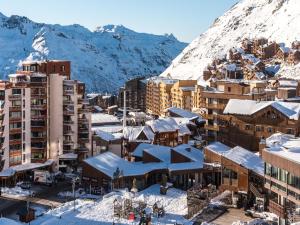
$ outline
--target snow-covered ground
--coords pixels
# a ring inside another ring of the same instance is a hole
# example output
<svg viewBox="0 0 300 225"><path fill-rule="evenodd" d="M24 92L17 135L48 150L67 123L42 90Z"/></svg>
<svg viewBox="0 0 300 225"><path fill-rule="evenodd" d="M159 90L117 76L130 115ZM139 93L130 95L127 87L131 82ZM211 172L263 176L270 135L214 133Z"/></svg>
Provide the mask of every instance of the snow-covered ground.
<svg viewBox="0 0 300 225"><path fill-rule="evenodd" d="M20 187L17 186L12 188L4 187L1 188L2 194L11 195L18 197L23 197L30 196L34 195L34 192L29 190L25 190Z"/></svg>
<svg viewBox="0 0 300 225"><path fill-rule="evenodd" d="M38 218L30 224L37 225L64 225L68 224L73 225L101 225L112 224L114 220L119 224L138 224L139 221L131 222L124 219L118 220L117 218L113 218L113 203L115 199L121 199L130 198L134 201L143 201L148 204L146 211L151 211L154 203L163 206L166 212L166 215L158 220L155 218L151 219L153 224L173 224L176 222L183 224L193 224L183 217L187 212L187 205L186 192L174 188L170 188L165 196L159 194L160 185L154 185L138 193L134 198L130 193L123 190L119 192L113 192L104 196L102 200L97 201L85 200L76 200L76 210L74 211L73 201L67 203L58 208L49 211L43 216Z"/></svg>

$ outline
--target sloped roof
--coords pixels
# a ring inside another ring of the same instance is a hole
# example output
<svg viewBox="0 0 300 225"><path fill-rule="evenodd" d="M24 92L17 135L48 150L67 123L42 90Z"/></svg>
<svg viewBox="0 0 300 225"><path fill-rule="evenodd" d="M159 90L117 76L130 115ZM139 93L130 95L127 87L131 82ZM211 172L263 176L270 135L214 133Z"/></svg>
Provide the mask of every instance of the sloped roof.
<svg viewBox="0 0 300 225"><path fill-rule="evenodd" d="M143 151L138 155L143 154L144 151L152 155L160 160L162 162L151 162L147 163L139 162L130 162L118 156L111 152L106 152L97 156L86 159L84 162L96 169L107 175L108 177L113 178L118 167L123 176L136 176L143 175L152 171L164 169L171 171L191 170L203 168L203 155L201 151L192 147L188 152L185 146L179 146L173 150L191 159L191 162L175 163L171 163L171 147L143 144L139 144L143 146L148 146L148 148L140 148ZM134 153L136 154L137 148Z"/></svg>
<svg viewBox="0 0 300 225"><path fill-rule="evenodd" d="M211 151L212 151L217 154L221 155L226 152L230 150L231 148L228 146L220 142L214 142L210 144L205 147L206 148Z"/></svg>
<svg viewBox="0 0 300 225"><path fill-rule="evenodd" d="M264 161L258 156L254 153L243 148L239 146L236 146L223 154L224 157L258 174L262 176L264 175Z"/></svg>
<svg viewBox="0 0 300 225"><path fill-rule="evenodd" d="M276 109L290 119L297 120L299 119L300 111L300 104L298 103L287 102L275 101L264 101L246 100L234 99L230 99L223 112L225 114L249 115L251 115L269 106L271 106Z"/></svg>
<svg viewBox="0 0 300 225"><path fill-rule="evenodd" d="M112 133L103 131L98 129L98 130L95 131L95 133L97 136L103 140L107 141L107 142L111 141L118 140L122 139L123 135L122 133Z"/></svg>
<svg viewBox="0 0 300 225"><path fill-rule="evenodd" d="M154 133L158 132L160 133L167 132L174 132L180 129L176 122L173 118L163 118L165 119L160 118L160 119L148 121L145 123L149 126L150 126Z"/></svg>
<svg viewBox="0 0 300 225"><path fill-rule="evenodd" d="M279 132L272 135L268 138L266 140L266 146L265 150L280 157L285 158L289 160L297 163L300 164L300 138L293 135L284 134Z"/></svg>
<svg viewBox="0 0 300 225"><path fill-rule="evenodd" d="M125 127L123 131L124 138L129 140L130 141L141 141L137 138L139 137L141 133L144 133L146 137L150 142L154 140L154 134L150 127L146 126L140 126L138 127Z"/></svg>

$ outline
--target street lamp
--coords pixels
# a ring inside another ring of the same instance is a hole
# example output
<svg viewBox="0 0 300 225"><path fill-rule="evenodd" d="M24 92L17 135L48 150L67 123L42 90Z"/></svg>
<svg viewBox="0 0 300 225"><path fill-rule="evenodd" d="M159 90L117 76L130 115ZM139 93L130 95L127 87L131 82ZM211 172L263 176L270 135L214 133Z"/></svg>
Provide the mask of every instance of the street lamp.
<svg viewBox="0 0 300 225"><path fill-rule="evenodd" d="M76 198L75 200L75 189L76 183L79 179L80 178L76 177L72 179L72 185L73 195L74 201L73 199L74 208L74 212L75 210L76 200L75 202Z"/></svg>

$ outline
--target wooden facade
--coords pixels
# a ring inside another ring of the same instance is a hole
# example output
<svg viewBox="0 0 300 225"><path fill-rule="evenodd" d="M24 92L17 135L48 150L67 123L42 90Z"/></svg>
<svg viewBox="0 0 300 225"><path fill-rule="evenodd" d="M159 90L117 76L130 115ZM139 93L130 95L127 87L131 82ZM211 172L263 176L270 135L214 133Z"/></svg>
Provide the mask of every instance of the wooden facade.
<svg viewBox="0 0 300 225"><path fill-rule="evenodd" d="M219 130L218 140L228 145L233 146L238 145L250 150L255 151L259 151L259 143L261 139L265 139L277 132L283 132L281 133L291 134L299 136L300 130L300 124L299 120L294 120L290 119L285 115L270 105L267 107L262 109L254 114L250 115L233 115L233 114L223 117L223 122Z"/></svg>

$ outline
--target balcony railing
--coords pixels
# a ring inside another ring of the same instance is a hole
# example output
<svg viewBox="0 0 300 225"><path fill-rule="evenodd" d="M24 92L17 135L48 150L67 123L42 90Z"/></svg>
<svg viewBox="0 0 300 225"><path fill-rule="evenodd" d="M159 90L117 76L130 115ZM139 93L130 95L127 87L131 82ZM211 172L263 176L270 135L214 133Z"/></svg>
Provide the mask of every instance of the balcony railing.
<svg viewBox="0 0 300 225"><path fill-rule="evenodd" d="M70 120L65 120L62 122L66 125L70 125L74 124L74 121Z"/></svg>
<svg viewBox="0 0 300 225"><path fill-rule="evenodd" d="M20 100L21 99L21 95L9 95L8 98L10 101L15 100Z"/></svg>
<svg viewBox="0 0 300 225"><path fill-rule="evenodd" d="M268 208L271 213L273 213L282 218L286 218L286 212L284 206L282 206L275 202L271 200L269 200L269 206Z"/></svg>
<svg viewBox="0 0 300 225"><path fill-rule="evenodd" d="M219 127L216 125L207 125L206 123L204 128L207 130L218 131L219 131Z"/></svg>

